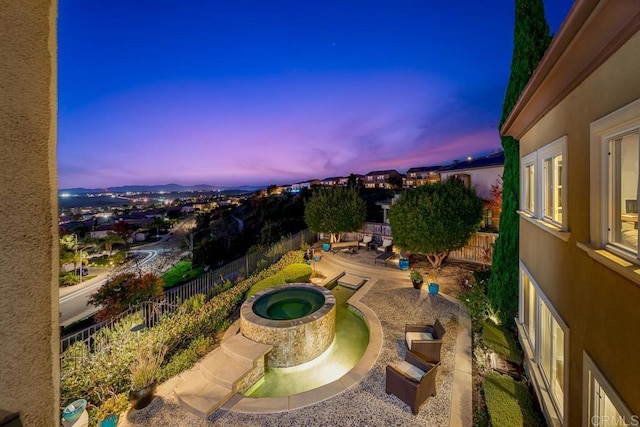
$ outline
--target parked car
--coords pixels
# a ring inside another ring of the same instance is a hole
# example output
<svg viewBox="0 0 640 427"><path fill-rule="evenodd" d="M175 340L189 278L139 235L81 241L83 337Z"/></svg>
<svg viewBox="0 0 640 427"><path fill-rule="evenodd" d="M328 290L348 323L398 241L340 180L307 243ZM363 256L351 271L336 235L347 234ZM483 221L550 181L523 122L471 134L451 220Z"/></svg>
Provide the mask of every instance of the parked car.
<svg viewBox="0 0 640 427"><path fill-rule="evenodd" d="M83 277L88 275L89 274L88 269L89 268L83 267L82 270L82 275ZM77 275L80 275L81 268L77 268L75 271L76 276Z"/></svg>

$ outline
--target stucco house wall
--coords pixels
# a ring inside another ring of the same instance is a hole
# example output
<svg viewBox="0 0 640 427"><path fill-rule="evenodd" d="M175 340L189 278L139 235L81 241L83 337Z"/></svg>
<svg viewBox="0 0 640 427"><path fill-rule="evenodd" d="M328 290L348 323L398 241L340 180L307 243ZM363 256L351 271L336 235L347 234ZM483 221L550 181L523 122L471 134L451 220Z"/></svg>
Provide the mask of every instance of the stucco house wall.
<svg viewBox="0 0 640 427"><path fill-rule="evenodd" d="M590 156L590 125L597 120L635 101L640 99L640 33L636 33L549 111L537 118L525 107L521 116L529 115L533 125L522 136L508 127L506 133L520 138L520 158L524 157L562 137L566 137L567 149L562 168L566 171L566 186L562 186L567 198L563 213L566 217L566 230L556 232L523 214L520 220L520 260L560 318L569 327L565 339L569 342L565 354L564 426L587 425L584 370L584 353L593 360L606 379L633 414L640 414L640 364L635 363L640 353L640 341L637 330L640 320L640 274L634 279L622 274L594 254L600 248L593 246L591 203L599 188L592 188L591 178L593 165ZM521 126L517 122L521 117L516 115L518 119L507 126ZM521 330L521 341L526 341Z"/></svg>
<svg viewBox="0 0 640 427"><path fill-rule="evenodd" d="M56 129L57 87L56 30L57 2L53 0L0 0L0 201L0 215L2 219L0 277L0 345L0 410L19 413L24 426L59 426L59 343L57 223Z"/></svg>
<svg viewBox="0 0 640 427"><path fill-rule="evenodd" d="M484 199L491 199L491 186L500 183L500 179L502 176L504 168L503 166L497 166L495 167L489 167L473 169L462 169L451 171L441 172L441 179L445 180L453 175L460 174L468 174L470 177L470 181L471 187L475 187L479 196Z"/></svg>

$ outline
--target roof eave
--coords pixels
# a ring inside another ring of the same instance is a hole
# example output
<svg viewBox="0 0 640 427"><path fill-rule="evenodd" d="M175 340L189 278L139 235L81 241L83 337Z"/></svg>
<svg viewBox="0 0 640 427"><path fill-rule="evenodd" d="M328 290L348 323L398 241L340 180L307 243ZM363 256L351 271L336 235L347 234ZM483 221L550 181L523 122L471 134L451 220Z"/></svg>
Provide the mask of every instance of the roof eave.
<svg viewBox="0 0 640 427"><path fill-rule="evenodd" d="M640 30L640 2L632 1L621 1L577 0L530 79L501 129L501 134L520 139L528 130L561 101L636 33Z"/></svg>

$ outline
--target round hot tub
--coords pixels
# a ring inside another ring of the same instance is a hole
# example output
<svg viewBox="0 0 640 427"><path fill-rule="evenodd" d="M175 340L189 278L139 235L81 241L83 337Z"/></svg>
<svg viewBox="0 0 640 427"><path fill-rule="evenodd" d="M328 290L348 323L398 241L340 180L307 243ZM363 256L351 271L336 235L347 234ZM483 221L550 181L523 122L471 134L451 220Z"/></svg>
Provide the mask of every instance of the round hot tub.
<svg viewBox="0 0 640 427"><path fill-rule="evenodd" d="M325 351L332 343L335 335L336 313L336 303L334 295L326 288L311 284L297 283L277 286L255 294L242 304L240 315L240 331L246 337L257 342L272 345L273 349L267 354L267 365L271 367L287 367L299 365L314 359Z"/></svg>

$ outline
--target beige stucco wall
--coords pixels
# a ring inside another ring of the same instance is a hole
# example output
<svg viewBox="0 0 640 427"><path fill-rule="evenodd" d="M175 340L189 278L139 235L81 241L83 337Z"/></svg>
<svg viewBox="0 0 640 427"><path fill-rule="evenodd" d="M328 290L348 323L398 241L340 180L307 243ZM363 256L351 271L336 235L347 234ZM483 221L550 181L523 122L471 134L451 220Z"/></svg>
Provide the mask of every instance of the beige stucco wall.
<svg viewBox="0 0 640 427"><path fill-rule="evenodd" d="M469 169L465 170L463 169L447 172L441 172L441 180L446 180L451 176L459 173L471 175L470 176L471 187L475 187L479 196L484 199L491 199L491 187L501 182L501 180L504 170L504 166L497 166L495 167L490 167L475 169Z"/></svg>
<svg viewBox="0 0 640 427"><path fill-rule="evenodd" d="M564 161L567 172L567 214L570 237L567 243L523 219L520 220L520 258L570 329L569 378L569 401L567 426L582 425L582 372L583 350L589 354L634 413L640 414L640 365L637 361L640 354L640 285L632 282L589 257L587 253L576 246L576 242L588 242L590 238L589 229L590 123L640 98L640 34L636 34L633 38L579 86L555 108L540 120L520 141L520 155L524 156L564 135L568 138L568 154Z"/></svg>
<svg viewBox="0 0 640 427"><path fill-rule="evenodd" d="M57 69L56 64L56 26L57 0L0 0L0 216L1 220L0 245L2 255L0 262L0 408L6 411L19 412L24 426L54 426L59 424L59 377L58 360L59 333L57 281L57 214L55 146L56 138Z"/></svg>

